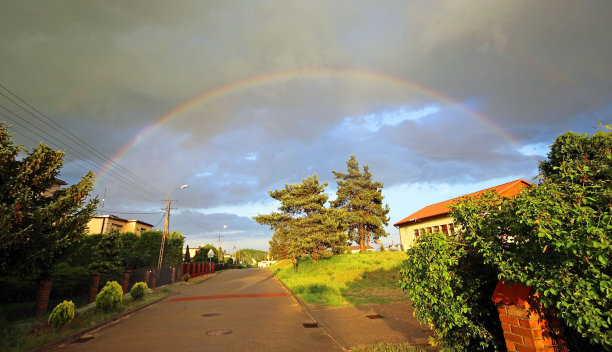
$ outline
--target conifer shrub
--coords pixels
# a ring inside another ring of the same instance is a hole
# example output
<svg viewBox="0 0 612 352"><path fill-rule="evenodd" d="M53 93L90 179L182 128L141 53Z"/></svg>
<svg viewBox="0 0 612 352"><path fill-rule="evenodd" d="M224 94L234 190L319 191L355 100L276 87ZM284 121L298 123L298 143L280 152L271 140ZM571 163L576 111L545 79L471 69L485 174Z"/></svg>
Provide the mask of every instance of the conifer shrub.
<svg viewBox="0 0 612 352"><path fill-rule="evenodd" d="M130 295L135 299L137 299L141 298L147 293L148 287L146 283L144 282L138 282L132 287L130 291Z"/></svg>
<svg viewBox="0 0 612 352"><path fill-rule="evenodd" d="M122 287L115 281L109 281L100 292L96 297L96 307L105 311L108 311L117 307L122 303L123 293Z"/></svg>
<svg viewBox="0 0 612 352"><path fill-rule="evenodd" d="M64 301L55 306L48 318L48 323L58 330L68 325L74 317L74 304L72 301L68 301L64 300Z"/></svg>

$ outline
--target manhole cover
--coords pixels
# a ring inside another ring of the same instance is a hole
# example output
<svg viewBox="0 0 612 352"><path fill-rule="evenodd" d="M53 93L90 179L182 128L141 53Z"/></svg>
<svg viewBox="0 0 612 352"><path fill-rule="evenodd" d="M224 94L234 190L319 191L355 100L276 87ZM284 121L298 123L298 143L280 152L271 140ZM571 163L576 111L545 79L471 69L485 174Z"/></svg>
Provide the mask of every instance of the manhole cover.
<svg viewBox="0 0 612 352"><path fill-rule="evenodd" d="M204 313L206 314L202 314L202 317L210 317L219 316L222 314L218 313Z"/></svg>
<svg viewBox="0 0 612 352"><path fill-rule="evenodd" d="M216 330L211 330L205 333L208 335L213 336L215 336L224 335L232 333L233 331L229 329L214 329Z"/></svg>
<svg viewBox="0 0 612 352"><path fill-rule="evenodd" d="M367 318L372 319L379 319L383 318L383 317L377 314L374 314L370 315L366 315Z"/></svg>
<svg viewBox="0 0 612 352"><path fill-rule="evenodd" d="M319 326L317 322L313 322L315 323L303 323L303 326L306 328L318 328Z"/></svg>

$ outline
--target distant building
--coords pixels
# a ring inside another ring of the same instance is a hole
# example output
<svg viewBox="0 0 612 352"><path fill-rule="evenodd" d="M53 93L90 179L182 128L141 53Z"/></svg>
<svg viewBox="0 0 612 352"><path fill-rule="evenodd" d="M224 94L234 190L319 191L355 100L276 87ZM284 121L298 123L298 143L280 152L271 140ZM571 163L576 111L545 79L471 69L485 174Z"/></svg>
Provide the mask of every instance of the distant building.
<svg viewBox="0 0 612 352"><path fill-rule="evenodd" d="M450 215L450 210L449 205L453 204L459 200L463 196L427 206L399 221L393 225L399 229L401 243L404 250L411 247L420 233L426 232L442 232L448 235L454 235L456 230L454 221ZM532 185L531 183L522 179L514 181L469 194L467 196L475 196L491 190L495 191L503 197L512 197L521 192L523 189Z"/></svg>
<svg viewBox="0 0 612 352"><path fill-rule="evenodd" d="M347 254L348 253L356 253L360 252L360 246L356 246L352 245L353 246L348 246ZM367 245L366 248L366 252L373 252L377 250L373 247L369 245Z"/></svg>
<svg viewBox="0 0 612 352"><path fill-rule="evenodd" d="M43 196L45 197L49 197L63 186L67 185L67 183L65 181L55 178L52 186L44 192L43 191Z"/></svg>
<svg viewBox="0 0 612 352"><path fill-rule="evenodd" d="M152 230L153 225L147 223L139 220L128 220L112 215L98 215L91 218L88 224L88 234L108 233L113 230L116 230L122 233L130 232L139 235L143 232Z"/></svg>

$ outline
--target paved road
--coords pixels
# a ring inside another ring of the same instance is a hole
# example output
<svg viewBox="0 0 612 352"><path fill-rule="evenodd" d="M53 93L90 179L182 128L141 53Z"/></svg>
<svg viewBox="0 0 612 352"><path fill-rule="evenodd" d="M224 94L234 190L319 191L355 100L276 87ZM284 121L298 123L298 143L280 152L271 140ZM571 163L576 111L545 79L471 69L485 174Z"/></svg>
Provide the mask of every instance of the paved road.
<svg viewBox="0 0 612 352"><path fill-rule="evenodd" d="M134 314L116 323L89 334L94 337L86 342L70 344L58 347L55 351L183 351L342 351L342 349L323 328L305 328L303 324L312 322L310 316L277 281L267 269L245 269L225 271L201 284L189 286L184 292ZM224 332L230 333L217 335Z"/></svg>

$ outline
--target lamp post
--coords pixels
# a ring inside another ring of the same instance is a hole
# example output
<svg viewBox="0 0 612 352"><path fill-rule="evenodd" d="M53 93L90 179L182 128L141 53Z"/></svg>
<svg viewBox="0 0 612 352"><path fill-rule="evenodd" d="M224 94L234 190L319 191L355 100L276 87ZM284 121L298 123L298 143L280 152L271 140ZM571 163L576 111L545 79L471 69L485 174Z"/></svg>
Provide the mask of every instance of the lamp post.
<svg viewBox="0 0 612 352"><path fill-rule="evenodd" d="M222 256L220 243L221 237L221 232L219 231L218 249L218 257L219 255L218 261L221 262L223 261L223 257ZM223 229L227 228L227 225L223 225Z"/></svg>
<svg viewBox="0 0 612 352"><path fill-rule="evenodd" d="M168 235L169 231L169 226L170 208L171 202L170 195L174 189L171 189L169 193L166 201L165 216L164 227L162 235L158 263L158 275L159 275L163 260L163 256L165 241ZM188 185L184 185L176 188L177 189L181 189L188 188Z"/></svg>

